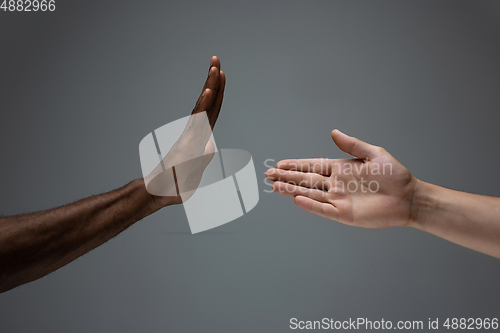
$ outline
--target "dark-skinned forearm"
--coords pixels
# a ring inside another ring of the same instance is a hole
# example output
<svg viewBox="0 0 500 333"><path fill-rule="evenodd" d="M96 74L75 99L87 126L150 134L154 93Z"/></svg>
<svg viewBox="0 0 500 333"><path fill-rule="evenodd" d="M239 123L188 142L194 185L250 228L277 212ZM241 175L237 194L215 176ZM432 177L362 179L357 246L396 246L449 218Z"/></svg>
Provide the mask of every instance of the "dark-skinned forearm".
<svg viewBox="0 0 500 333"><path fill-rule="evenodd" d="M152 196L146 191L143 180L136 180L117 190L84 199L68 205L45 211L34 213L0 218L0 293L25 283L35 280L56 270L114 237L139 220L153 213L169 203L166 199Z"/></svg>
<svg viewBox="0 0 500 333"><path fill-rule="evenodd" d="M70 262L112 238L139 220L165 206L182 202L180 197L165 197L153 196L146 191L143 179L136 180L117 190L104 194L92 197L58 208L37 213L0 218L0 292L8 290L46 275ZM210 60L209 74L192 114L206 112L211 128L213 128L220 112L225 88L225 75L220 69L220 60L214 56ZM174 163L178 159L183 160L183 155L190 152L178 151L180 158L173 152L168 155L171 161L163 161L163 165ZM177 193L166 188L164 193ZM183 145L191 146L193 144L190 140ZM199 134L188 136L198 138Z"/></svg>

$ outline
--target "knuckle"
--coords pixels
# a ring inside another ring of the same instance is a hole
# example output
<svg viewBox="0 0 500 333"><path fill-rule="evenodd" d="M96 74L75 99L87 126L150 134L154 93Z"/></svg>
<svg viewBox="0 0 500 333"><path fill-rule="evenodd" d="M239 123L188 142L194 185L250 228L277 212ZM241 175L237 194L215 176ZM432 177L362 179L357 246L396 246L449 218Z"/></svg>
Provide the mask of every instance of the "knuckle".
<svg viewBox="0 0 500 333"><path fill-rule="evenodd" d="M374 150L378 155L382 155L387 153L387 152L384 148L379 146L375 146Z"/></svg>

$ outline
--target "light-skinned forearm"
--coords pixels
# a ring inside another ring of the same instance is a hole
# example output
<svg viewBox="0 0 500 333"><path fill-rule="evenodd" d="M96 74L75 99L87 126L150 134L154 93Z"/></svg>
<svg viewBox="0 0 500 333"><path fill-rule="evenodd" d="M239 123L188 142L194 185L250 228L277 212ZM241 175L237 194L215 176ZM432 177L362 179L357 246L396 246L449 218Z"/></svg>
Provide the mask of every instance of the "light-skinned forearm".
<svg viewBox="0 0 500 333"><path fill-rule="evenodd" d="M472 194L449 189L419 181L415 191L413 215L409 226L425 231L460 245L500 258L500 198Z"/></svg>
<svg viewBox="0 0 500 333"><path fill-rule="evenodd" d="M84 199L68 205L45 211L34 213L0 218L0 292L6 291L22 284L35 280L56 270L114 237L136 222L172 202L165 198L155 197L146 191L143 180L136 180L117 190Z"/></svg>

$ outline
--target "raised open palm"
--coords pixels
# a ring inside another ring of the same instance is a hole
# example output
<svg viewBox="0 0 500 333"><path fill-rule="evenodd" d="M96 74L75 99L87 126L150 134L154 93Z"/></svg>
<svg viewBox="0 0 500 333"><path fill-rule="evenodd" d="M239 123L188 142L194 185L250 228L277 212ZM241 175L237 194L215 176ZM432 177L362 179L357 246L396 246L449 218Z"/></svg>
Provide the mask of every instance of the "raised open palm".
<svg viewBox="0 0 500 333"><path fill-rule="evenodd" d="M214 56L211 60L208 76L201 93L182 134L170 150L154 170L144 179L148 192L157 196L166 197L163 199L175 203L180 203L187 200L194 193L200 182L204 171L212 159L214 152L214 146L210 139L211 134L219 115L223 100L225 85L225 74L220 68L220 60Z"/></svg>

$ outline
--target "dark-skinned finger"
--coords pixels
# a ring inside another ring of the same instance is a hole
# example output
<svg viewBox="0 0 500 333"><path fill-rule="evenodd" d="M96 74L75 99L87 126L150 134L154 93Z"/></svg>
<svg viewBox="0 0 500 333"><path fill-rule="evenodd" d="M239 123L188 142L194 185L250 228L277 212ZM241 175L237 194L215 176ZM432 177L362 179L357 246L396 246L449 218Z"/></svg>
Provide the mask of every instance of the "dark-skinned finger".
<svg viewBox="0 0 500 333"><path fill-rule="evenodd" d="M214 97L213 99L214 94L213 91L207 88L207 90L206 88L202 94L202 98L201 96L199 106L199 111L197 112L202 112L212 107L213 101Z"/></svg>
<svg viewBox="0 0 500 333"><path fill-rule="evenodd" d="M201 101L202 95L205 90L205 89L210 88L216 92L218 88L219 75L220 67L220 61L217 57L213 56L210 63L209 73L202 90L193 110L192 114L207 110L200 109L199 105ZM217 89L212 89L215 88Z"/></svg>
<svg viewBox="0 0 500 333"><path fill-rule="evenodd" d="M206 103L204 107L201 106L202 97L199 98L193 110L192 114L199 113L197 112L207 111L207 115L213 106L217 92L219 83L219 72L217 68L216 67L212 67L209 78L207 80L205 89L202 91L206 91L206 89L210 89L212 91L210 103L207 105Z"/></svg>
<svg viewBox="0 0 500 333"><path fill-rule="evenodd" d="M213 71L219 71L220 73L220 61L217 56L213 56L211 59L210 65L207 76L207 80L206 80L202 90L202 93L206 88L210 88L209 84L209 80L211 76L211 73L215 72Z"/></svg>
<svg viewBox="0 0 500 333"><path fill-rule="evenodd" d="M214 66L218 68L220 70L221 68L220 61L218 57L216 56L212 56L210 64L210 67Z"/></svg>
<svg viewBox="0 0 500 333"><path fill-rule="evenodd" d="M212 109L208 115L211 127L213 129L218 118L221 108L223 100L225 87L226 79L224 71L220 71L219 88L217 92L217 95Z"/></svg>

